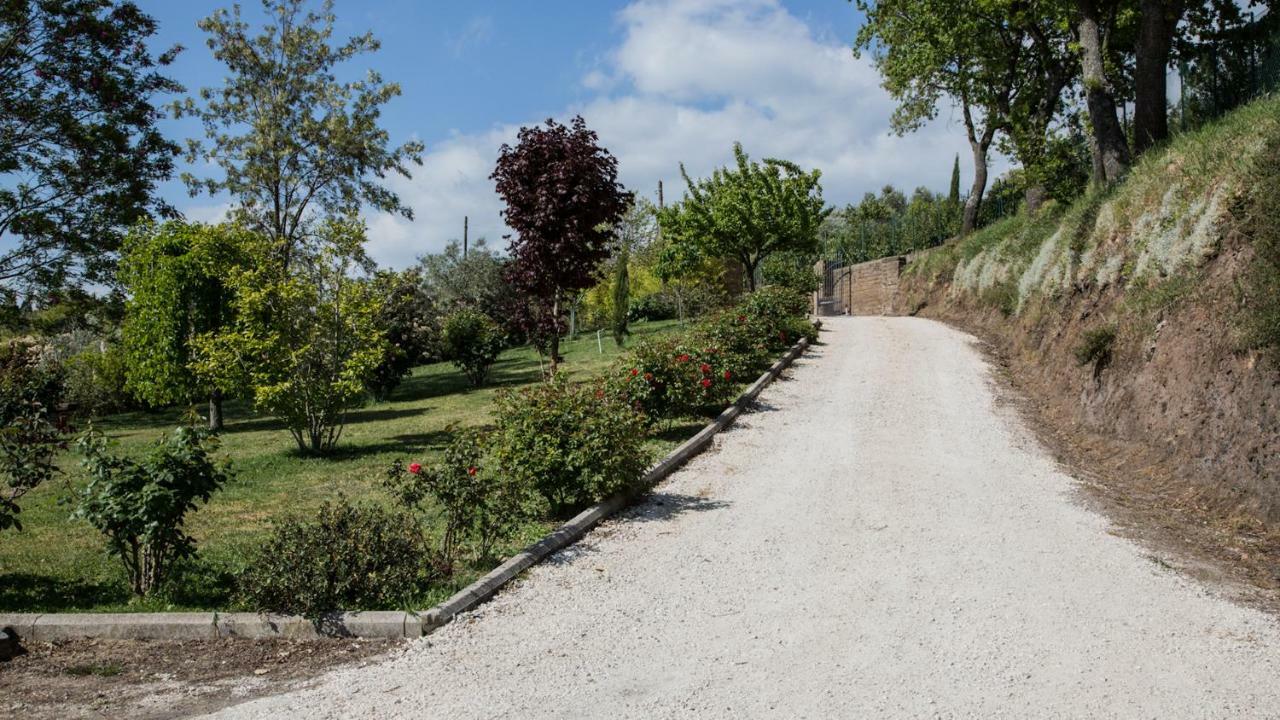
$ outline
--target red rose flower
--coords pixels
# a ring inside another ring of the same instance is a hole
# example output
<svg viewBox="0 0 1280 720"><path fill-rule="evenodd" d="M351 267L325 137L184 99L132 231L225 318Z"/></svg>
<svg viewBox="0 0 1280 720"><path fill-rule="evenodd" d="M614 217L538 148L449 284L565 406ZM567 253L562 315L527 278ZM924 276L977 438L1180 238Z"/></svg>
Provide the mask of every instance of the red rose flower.
<svg viewBox="0 0 1280 720"><path fill-rule="evenodd" d="M712 381L708 378L701 379L701 384L703 388L708 388L712 385Z"/></svg>
<svg viewBox="0 0 1280 720"><path fill-rule="evenodd" d="M702 363L700 366L700 370L704 375L710 373L712 369L710 365L706 363Z"/></svg>
<svg viewBox="0 0 1280 720"><path fill-rule="evenodd" d="M681 354L676 358L679 363L687 362L690 360L690 356L687 354Z"/></svg>
<svg viewBox="0 0 1280 720"><path fill-rule="evenodd" d="M421 472L421 465L416 462L409 464L408 469L409 472L416 475Z"/></svg>
<svg viewBox="0 0 1280 720"><path fill-rule="evenodd" d="M731 379L731 373L729 370L725 370L723 374L723 377L726 381Z"/></svg>
<svg viewBox="0 0 1280 720"><path fill-rule="evenodd" d="M737 318L737 322L742 323L744 323L746 319L744 315L738 315Z"/></svg>
<svg viewBox="0 0 1280 720"><path fill-rule="evenodd" d="M468 476L474 476L478 473L478 468L474 466L470 466L467 470Z"/></svg>
<svg viewBox="0 0 1280 720"><path fill-rule="evenodd" d="M653 374L647 371L644 375L644 379L647 381L652 382L654 378Z"/></svg>
<svg viewBox="0 0 1280 720"><path fill-rule="evenodd" d="M634 368L633 367L630 371L630 376L635 376L639 374L639 373L638 369Z"/></svg>
<svg viewBox="0 0 1280 720"><path fill-rule="evenodd" d="M605 395L603 390L599 389L595 391L595 395L596 399L603 399Z"/></svg>

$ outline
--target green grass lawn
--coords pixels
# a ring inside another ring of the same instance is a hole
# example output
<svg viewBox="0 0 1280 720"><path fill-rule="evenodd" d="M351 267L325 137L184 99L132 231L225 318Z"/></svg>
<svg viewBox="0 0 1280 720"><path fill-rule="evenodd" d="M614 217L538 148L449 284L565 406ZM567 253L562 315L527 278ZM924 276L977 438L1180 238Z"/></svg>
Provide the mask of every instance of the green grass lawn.
<svg viewBox="0 0 1280 720"><path fill-rule="evenodd" d="M254 415L247 404L229 403L219 455L230 459L235 476L209 503L188 517L188 528L199 542L200 560L162 596L140 601L130 598L119 561L106 555L103 537L87 524L70 518L71 507L66 501L85 480L74 451L62 457L63 476L22 499L24 530L0 532L0 611L148 611L174 609L233 609L233 574L244 566L277 519L295 514L309 515L321 502L343 492L350 498L390 502L380 483L384 471L393 460L429 462L445 447L452 428L487 424L496 390L535 382L542 376L537 355L531 348L506 351L493 367L489 386L472 390L459 370L447 362L416 368L387 402L372 404L351 412L337 449L325 458L300 456L289 433L275 420ZM113 440L119 453L141 453L182 419L184 408L166 411L125 413L94 423ZM619 353L607 333L599 353L594 333L561 346L571 378L582 378L601 373ZM651 441L655 454L668 450L703 424L702 420L690 419ZM475 567L455 577L454 584L422 599L423 607L474 579L488 567ZM540 536L551 523L530 523L521 536L500 552L505 554ZM676 321L633 325L634 339L677 329Z"/></svg>

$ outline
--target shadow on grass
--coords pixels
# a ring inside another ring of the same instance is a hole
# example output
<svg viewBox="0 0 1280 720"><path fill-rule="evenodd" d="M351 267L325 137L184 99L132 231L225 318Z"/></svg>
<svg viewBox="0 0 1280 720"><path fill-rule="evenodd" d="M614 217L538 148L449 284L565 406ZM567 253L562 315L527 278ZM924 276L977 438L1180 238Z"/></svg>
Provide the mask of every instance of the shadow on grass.
<svg viewBox="0 0 1280 720"><path fill-rule="evenodd" d="M343 461L384 454L403 453L420 453L430 450L443 449L454 434L446 429L423 433L405 434L394 436L385 441L355 445L339 443L337 447L322 455L306 454L302 453L295 447L290 450L290 456L297 458Z"/></svg>
<svg viewBox="0 0 1280 720"><path fill-rule="evenodd" d="M76 580L24 573L0 573L0 611L29 612L36 608L43 612L61 611L107 604L125 604L130 598L130 593L124 583Z"/></svg>

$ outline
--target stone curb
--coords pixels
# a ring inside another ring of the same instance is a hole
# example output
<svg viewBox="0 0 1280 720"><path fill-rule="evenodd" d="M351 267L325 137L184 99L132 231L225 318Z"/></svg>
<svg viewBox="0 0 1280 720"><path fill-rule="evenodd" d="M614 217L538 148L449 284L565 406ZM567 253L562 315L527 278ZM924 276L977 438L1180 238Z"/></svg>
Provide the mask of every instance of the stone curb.
<svg viewBox="0 0 1280 720"><path fill-rule="evenodd" d="M468 611L492 598L502 587L525 570L556 552L574 543L604 519L629 505L650 488L707 447L715 435L733 423L742 412L753 403L763 389L781 374L808 346L808 340L802 339L777 361L714 420L656 464L644 477L637 489L617 494L585 510L481 578L422 615L422 632L426 634L450 622L457 614Z"/></svg>
<svg viewBox="0 0 1280 720"><path fill-rule="evenodd" d="M77 639L184 640L227 638L264 639L272 638L311 639L322 637L398 638L420 637L450 622L457 614L468 611L493 597L499 589L528 568L578 540L601 521L624 508L709 445L715 434L729 426L809 345L804 338L779 359L714 420L652 467L636 488L611 497L587 509L440 604L424 612L383 611L334 613L313 621L301 617L253 613L182 612L172 613L0 613L0 627L21 642L51 642Z"/></svg>

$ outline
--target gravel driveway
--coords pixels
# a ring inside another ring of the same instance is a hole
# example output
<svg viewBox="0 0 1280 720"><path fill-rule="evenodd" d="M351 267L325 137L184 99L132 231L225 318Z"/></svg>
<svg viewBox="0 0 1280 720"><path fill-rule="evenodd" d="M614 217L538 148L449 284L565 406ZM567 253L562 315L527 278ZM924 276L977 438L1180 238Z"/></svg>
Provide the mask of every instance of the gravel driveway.
<svg viewBox="0 0 1280 720"><path fill-rule="evenodd" d="M600 528L488 604L381 664L330 673L305 688L226 709L219 718L641 718L664 717L1280 718L1280 624L1162 567L1073 500L1073 486L993 393L988 367L968 336L931 321L906 318L834 319L818 345L761 396L761 408L718 439L716 447L673 476L646 503Z"/></svg>

